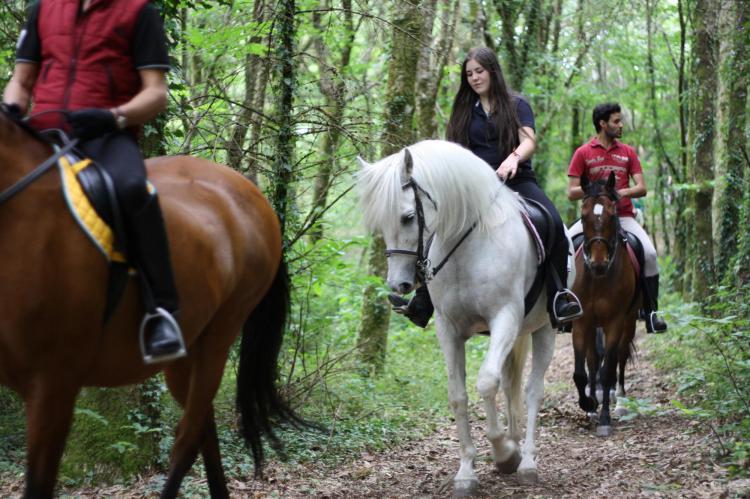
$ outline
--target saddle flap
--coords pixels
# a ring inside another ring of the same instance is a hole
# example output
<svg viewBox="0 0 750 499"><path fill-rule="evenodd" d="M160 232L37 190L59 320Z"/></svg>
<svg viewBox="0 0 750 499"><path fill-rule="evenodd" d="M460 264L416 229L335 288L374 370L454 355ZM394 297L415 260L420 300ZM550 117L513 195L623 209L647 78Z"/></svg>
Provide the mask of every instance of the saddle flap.
<svg viewBox="0 0 750 499"><path fill-rule="evenodd" d="M540 265L547 259L550 249L555 243L554 221L551 215L543 205L532 199L528 198L524 198L526 209L522 214L523 220L537 247L538 263Z"/></svg>
<svg viewBox="0 0 750 499"><path fill-rule="evenodd" d="M622 230L628 252L635 269L637 278L642 277L642 269L644 268L645 262L644 250L640 240L635 235L630 232Z"/></svg>

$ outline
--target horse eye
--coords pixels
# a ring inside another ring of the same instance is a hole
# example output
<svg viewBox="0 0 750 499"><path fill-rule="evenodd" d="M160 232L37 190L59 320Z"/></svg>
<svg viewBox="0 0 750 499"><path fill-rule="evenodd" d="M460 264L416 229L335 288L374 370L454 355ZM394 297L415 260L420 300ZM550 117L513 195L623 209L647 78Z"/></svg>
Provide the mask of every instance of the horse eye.
<svg viewBox="0 0 750 499"><path fill-rule="evenodd" d="M401 224L403 225L407 225L411 223L414 219L415 216L414 213L407 213L409 214L402 215L401 218Z"/></svg>

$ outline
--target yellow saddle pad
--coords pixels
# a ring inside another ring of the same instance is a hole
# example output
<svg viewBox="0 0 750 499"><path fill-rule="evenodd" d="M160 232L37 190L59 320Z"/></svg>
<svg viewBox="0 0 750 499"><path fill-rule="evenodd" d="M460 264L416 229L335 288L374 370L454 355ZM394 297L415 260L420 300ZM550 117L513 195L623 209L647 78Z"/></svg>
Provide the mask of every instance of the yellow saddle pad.
<svg viewBox="0 0 750 499"><path fill-rule="evenodd" d="M92 165L90 159L81 159L65 156L58 161L62 181L64 197L71 213L78 224L91 241L109 261L126 262L125 255L114 249L114 232L111 228L99 215L84 192L75 174Z"/></svg>

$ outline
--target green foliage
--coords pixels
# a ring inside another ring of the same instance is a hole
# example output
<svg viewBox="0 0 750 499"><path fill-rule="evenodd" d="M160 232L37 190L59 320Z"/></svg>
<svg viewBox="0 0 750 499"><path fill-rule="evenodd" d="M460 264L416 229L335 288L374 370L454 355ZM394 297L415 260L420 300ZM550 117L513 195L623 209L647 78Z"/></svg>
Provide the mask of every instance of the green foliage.
<svg viewBox="0 0 750 499"><path fill-rule="evenodd" d="M747 443L750 439L750 289L737 289L725 287L715 290L702 314L696 304L684 304L671 316L675 319L670 323L670 334L655 337L657 365L673 377L679 397L673 404L683 415L700 419L710 427L716 438L718 454L735 474L747 473L750 468Z"/></svg>
<svg viewBox="0 0 750 499"><path fill-rule="evenodd" d="M88 388L83 390L77 402L74 422L63 459L59 477L61 483L69 485L128 479L153 465L160 455L159 440L164 430L163 426L151 427L142 424L145 418L140 412L149 408L140 404L142 396L136 388L118 389L108 389Z"/></svg>

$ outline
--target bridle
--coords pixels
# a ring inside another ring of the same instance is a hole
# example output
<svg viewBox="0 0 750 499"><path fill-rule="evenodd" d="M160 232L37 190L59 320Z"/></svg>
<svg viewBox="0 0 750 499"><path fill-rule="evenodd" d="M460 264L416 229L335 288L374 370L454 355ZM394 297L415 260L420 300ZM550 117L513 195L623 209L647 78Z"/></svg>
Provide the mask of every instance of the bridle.
<svg viewBox="0 0 750 499"><path fill-rule="evenodd" d="M614 217L615 229L612 236L609 239L601 236L594 236L587 239L584 234L583 253L584 266L587 270L591 271L591 247L593 243L598 242L606 244L608 254L608 261L605 273L609 272L617 256L617 252L621 242L620 234L622 229L619 218L616 214ZM593 197L597 197L602 194L597 195L586 195L583 200ZM595 216L601 217L595 213Z"/></svg>
<svg viewBox="0 0 750 499"><path fill-rule="evenodd" d="M386 257L396 254L416 257L417 278L425 284L434 278L437 273L444 267L448 260L474 229L476 227L476 223L471 226L437 266L430 268L431 262L427 257L434 235L432 233L425 245L424 236L426 229L426 225L422 200L420 196L420 191L432 204L437 211L437 204L428 191L421 187L413 177L410 177L408 181L401 186L403 190L412 189L415 200L415 206L418 228L418 239L416 251L403 249L386 249L384 253Z"/></svg>

